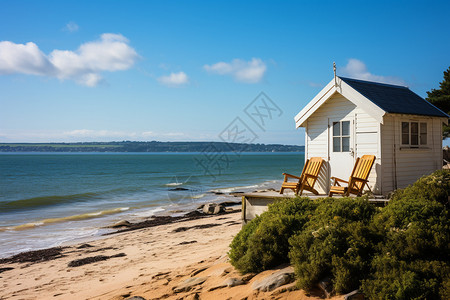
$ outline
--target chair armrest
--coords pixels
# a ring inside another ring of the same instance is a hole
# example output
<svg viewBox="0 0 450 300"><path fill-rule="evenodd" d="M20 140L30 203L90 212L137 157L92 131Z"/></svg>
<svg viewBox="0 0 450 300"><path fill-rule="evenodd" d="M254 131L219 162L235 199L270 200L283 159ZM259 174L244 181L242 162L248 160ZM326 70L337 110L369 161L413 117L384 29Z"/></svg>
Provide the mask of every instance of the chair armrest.
<svg viewBox="0 0 450 300"><path fill-rule="evenodd" d="M286 173L282 173L282 175L289 177L295 178L300 180L301 178L301 177L293 175Z"/></svg>
<svg viewBox="0 0 450 300"><path fill-rule="evenodd" d="M365 179L356 178L352 178L352 181L356 181L365 183L369 181Z"/></svg>
<svg viewBox="0 0 450 300"><path fill-rule="evenodd" d="M347 183L349 182L342 179L336 177L332 177L330 178L336 182L341 182L349 184Z"/></svg>

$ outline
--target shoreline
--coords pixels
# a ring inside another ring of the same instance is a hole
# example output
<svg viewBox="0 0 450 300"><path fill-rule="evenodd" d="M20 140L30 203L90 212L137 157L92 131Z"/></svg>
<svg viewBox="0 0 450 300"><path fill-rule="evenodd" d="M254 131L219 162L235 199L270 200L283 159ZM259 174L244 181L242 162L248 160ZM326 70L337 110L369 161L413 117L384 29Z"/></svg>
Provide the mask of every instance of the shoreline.
<svg viewBox="0 0 450 300"><path fill-rule="evenodd" d="M296 289L292 281L272 290L254 290L256 285L279 272L286 269L293 272L291 267L282 266L256 274L240 274L229 262L227 253L232 240L242 227L241 216L237 208L221 214L181 219L172 222L139 228L107 235L103 239L67 246L47 249L42 252L24 253L21 260L0 261L0 277L2 281L0 288L0 299L99 299L123 300L135 297L142 297L137 299L260 299L324 299L320 291L307 292ZM341 295L330 299L344 299Z"/></svg>
<svg viewBox="0 0 450 300"><path fill-rule="evenodd" d="M159 225L166 224L169 220L174 221L178 219L182 219L186 215L192 218L196 212L206 203L214 203L223 205L226 207L230 205L240 205L241 201L240 195L248 190L259 191L273 189L268 186L275 186L275 180L266 180L255 184L246 186L237 185L228 187L216 188L203 193L208 196L194 199L190 202L186 203L180 203L175 206L171 206L169 202L166 206L154 206L122 211L116 214L77 220L71 228L71 221L61 222L50 222L34 221L30 223L19 225L18 229L4 230L0 232L6 234L7 241L12 241L15 235L22 239L24 233L32 237L28 240L24 240L24 243L15 242L15 248L5 248L4 256L0 252L0 259L8 258L12 256L20 253L76 244L82 242L88 242L93 240L102 239L103 235L116 232L111 226L125 220L131 222L134 227L142 225L142 227L149 226L145 224L151 220ZM46 232L55 237L55 232L60 234L53 239L49 238L44 245L43 240L36 240L38 234L44 235L47 239ZM175 190L172 192L189 192L189 190L181 190L180 187L169 187L168 191ZM70 230L70 234L59 236L64 233L61 228L66 228ZM24 226L37 223L42 224L35 226ZM59 219L70 219L70 217L63 217ZM27 242L31 241L31 245Z"/></svg>
<svg viewBox="0 0 450 300"><path fill-rule="evenodd" d="M217 216L240 212L241 200L237 201L226 201L218 202L216 203L230 209L230 206L234 211L224 211L217 214L205 214L200 212L201 208L208 203L201 204L196 210L192 210L180 215L155 215L145 218L141 217L134 220L140 219L140 221L134 222L130 222L124 219L109 225L97 228L99 230L112 230L109 232L103 233L99 235L95 235L77 238L63 242L59 245L55 246L19 252L5 257L0 257L0 264L2 264L17 261L15 257L28 257L36 255L44 255L48 251L52 252L53 250L91 242L101 240L107 238L108 236L137 230L171 224L184 222ZM232 208L239 205L239 209L234 209Z"/></svg>
<svg viewBox="0 0 450 300"><path fill-rule="evenodd" d="M30 299L67 298L67 296L83 299L93 298L112 291L152 276L159 272L164 272L197 262L215 253L226 253L232 238L241 228L239 209L215 215L200 216L192 214L186 218L176 218L167 223L158 221L152 225L146 224L140 224L131 230L119 231L105 236L101 239L73 245L26 252L4 259L0 259L0 275L2 282L0 289L0 299ZM90 283L93 279L95 284Z"/></svg>

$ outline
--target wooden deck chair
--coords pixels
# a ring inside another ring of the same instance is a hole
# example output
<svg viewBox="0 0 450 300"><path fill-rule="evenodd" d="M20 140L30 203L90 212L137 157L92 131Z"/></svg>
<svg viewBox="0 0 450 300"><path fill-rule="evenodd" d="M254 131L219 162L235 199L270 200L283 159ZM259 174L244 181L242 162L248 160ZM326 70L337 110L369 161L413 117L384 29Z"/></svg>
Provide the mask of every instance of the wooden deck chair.
<svg viewBox="0 0 450 300"><path fill-rule="evenodd" d="M321 157L313 157L307 160L304 165L303 170L300 177L291 174L283 173L284 177L284 182L283 182L279 193L283 195L284 189L292 189L296 195L301 195L304 189L305 190L309 191L317 195L319 193L314 189L314 185L318 177L319 173L324 161ZM293 182L288 181L289 178L297 179L297 181Z"/></svg>
<svg viewBox="0 0 450 300"><path fill-rule="evenodd" d="M334 177L330 178L335 181L333 185L330 189L329 195L330 197L334 194L340 194L344 196L349 196L349 194L354 194L360 197L366 184L368 188L368 177L372 167L375 160L375 155L364 155L360 158L357 158L356 162L348 182L344 180ZM347 187L340 186L340 182L347 184Z"/></svg>

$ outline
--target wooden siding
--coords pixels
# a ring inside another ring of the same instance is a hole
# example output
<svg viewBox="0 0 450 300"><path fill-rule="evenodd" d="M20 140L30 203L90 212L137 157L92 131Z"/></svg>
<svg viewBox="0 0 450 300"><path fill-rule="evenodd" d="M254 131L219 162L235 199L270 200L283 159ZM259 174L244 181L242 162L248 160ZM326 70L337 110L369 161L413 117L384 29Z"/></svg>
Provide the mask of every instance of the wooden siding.
<svg viewBox="0 0 450 300"><path fill-rule="evenodd" d="M427 175L442 167L442 143L441 136L442 120L438 118L401 115L386 115L384 119L384 123L381 127L382 137L382 153L383 179L382 177L383 195L398 188L404 188L413 183L422 176ZM401 121L415 121L427 123L427 145L422 148L407 148L401 146Z"/></svg>
<svg viewBox="0 0 450 300"><path fill-rule="evenodd" d="M306 146L305 157L308 158L317 156L321 157L327 161L329 160L329 142L328 119L342 119L348 117L354 118L355 121L354 130L355 128L354 141L355 158L367 154L374 154L377 158L369 178L369 184L372 190L377 194L380 190L380 185L377 181L377 171L380 167L380 156L378 144L379 136L379 124L375 119L341 95L336 93L325 103L310 116L307 121L306 132ZM325 163L318 180L316 184L320 193L326 193L329 189L329 170L328 163Z"/></svg>

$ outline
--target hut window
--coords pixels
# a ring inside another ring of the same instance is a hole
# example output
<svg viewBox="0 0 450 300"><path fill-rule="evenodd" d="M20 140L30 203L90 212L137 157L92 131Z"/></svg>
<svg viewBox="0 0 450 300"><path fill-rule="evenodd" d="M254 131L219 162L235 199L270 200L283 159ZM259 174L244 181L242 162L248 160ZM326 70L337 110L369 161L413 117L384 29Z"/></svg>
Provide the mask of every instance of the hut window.
<svg viewBox="0 0 450 300"><path fill-rule="evenodd" d="M333 122L333 152L349 152L350 150L350 121L343 121L339 122Z"/></svg>
<svg viewBox="0 0 450 300"><path fill-rule="evenodd" d="M409 122L402 122L402 144L405 145L409 145Z"/></svg>
<svg viewBox="0 0 450 300"><path fill-rule="evenodd" d="M427 123L420 123L420 145L427 145Z"/></svg>
<svg viewBox="0 0 450 300"><path fill-rule="evenodd" d="M419 147L419 145L427 145L427 123L411 122L402 122L401 131L401 139L402 145L407 145L413 147Z"/></svg>

